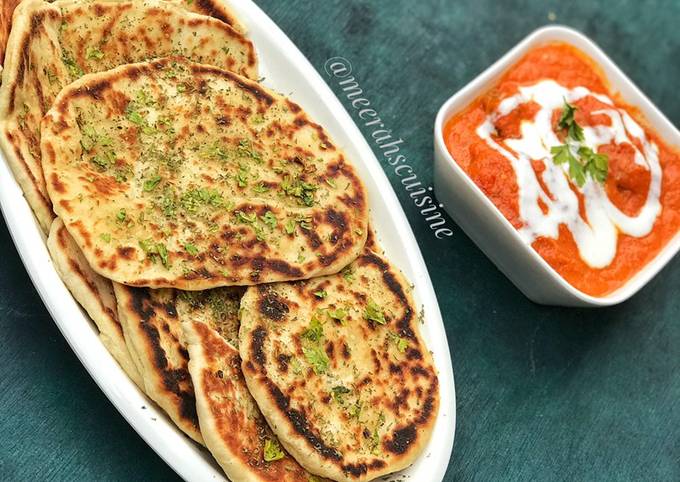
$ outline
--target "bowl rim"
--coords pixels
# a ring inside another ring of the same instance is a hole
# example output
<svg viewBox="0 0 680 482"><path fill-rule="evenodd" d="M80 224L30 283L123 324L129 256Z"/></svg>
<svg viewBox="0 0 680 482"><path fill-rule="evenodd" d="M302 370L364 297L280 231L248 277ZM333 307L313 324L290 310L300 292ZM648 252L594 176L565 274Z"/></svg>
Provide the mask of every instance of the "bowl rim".
<svg viewBox="0 0 680 482"><path fill-rule="evenodd" d="M638 108L643 105L659 119L655 122L641 112L648 128L656 130L660 123L676 138L673 142L665 136L660 136L668 145L680 145L680 132L666 117L660 110L604 52L596 43L580 32L569 27L551 24L534 30L490 66L445 101L437 113L434 126L435 150L460 179L471 189L476 199L502 224L513 243L520 245L522 249L542 272L553 279L564 293L577 300L583 305L594 307L601 307L619 304L633 296L661 271L680 250L680 229L656 255L621 286L612 292L603 296L590 295L573 286L564 278L530 245L524 242L515 228L454 159L448 150L442 134L446 122L456 113L469 105L468 95L478 96L489 89L490 85L509 69L530 49L541 44L560 41L571 45L586 53L601 68L603 74L609 83L624 84L628 90L632 92L633 101L625 100Z"/></svg>

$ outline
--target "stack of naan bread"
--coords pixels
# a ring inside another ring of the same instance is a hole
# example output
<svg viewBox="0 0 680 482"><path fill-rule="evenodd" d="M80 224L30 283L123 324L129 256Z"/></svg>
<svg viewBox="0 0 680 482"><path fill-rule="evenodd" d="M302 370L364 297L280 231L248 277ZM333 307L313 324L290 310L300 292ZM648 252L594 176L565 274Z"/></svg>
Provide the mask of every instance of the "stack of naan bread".
<svg viewBox="0 0 680 482"><path fill-rule="evenodd" d="M256 50L238 19L218 0L23 0L15 10L5 56L0 99L0 145L44 232L56 267L70 291L96 324L103 344L133 380L181 430L212 453L231 480L368 480L409 466L428 442L438 410L438 381L432 359L419 334L419 317L406 280L381 254L368 228L368 205L365 189L349 159L296 103L259 85Z"/></svg>

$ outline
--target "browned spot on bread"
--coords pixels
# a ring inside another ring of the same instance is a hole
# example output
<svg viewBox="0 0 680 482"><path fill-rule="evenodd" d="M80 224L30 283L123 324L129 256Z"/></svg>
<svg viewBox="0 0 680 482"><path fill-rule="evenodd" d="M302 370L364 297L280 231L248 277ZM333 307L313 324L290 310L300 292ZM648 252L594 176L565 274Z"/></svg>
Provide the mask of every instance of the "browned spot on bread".
<svg viewBox="0 0 680 482"><path fill-rule="evenodd" d="M373 459L370 463L348 464L342 465L342 470L346 473L358 478L367 473L369 469L374 470L380 469L386 466L386 464L383 460L377 459Z"/></svg>
<svg viewBox="0 0 680 482"><path fill-rule="evenodd" d="M409 425L395 431L390 439L385 440L383 445L386 450L395 454L401 454L405 453L411 444L415 441L417 437L415 424L409 424Z"/></svg>
<svg viewBox="0 0 680 482"><path fill-rule="evenodd" d="M67 212L72 212L72 209L69 201L65 199L63 199L59 201L59 205Z"/></svg>
<svg viewBox="0 0 680 482"><path fill-rule="evenodd" d="M320 454L323 458L337 462L343 459L342 454L335 449L325 444L321 437L312 431L304 413L294 408L290 407L290 398L285 395L276 385L267 380L267 384L271 395L275 401L278 407L286 416L291 423L294 430L300 434L316 452Z"/></svg>
<svg viewBox="0 0 680 482"><path fill-rule="evenodd" d="M194 74L209 73L228 78L239 86L239 87L253 95L258 101L271 106L274 102L274 98L257 83L236 75L228 71L205 65L192 64L191 69Z"/></svg>
<svg viewBox="0 0 680 482"><path fill-rule="evenodd" d="M278 367L281 372L286 373L288 370L289 362L292 356L283 354L279 354L277 358L278 362Z"/></svg>
<svg viewBox="0 0 680 482"><path fill-rule="evenodd" d="M56 173L52 173L51 180L52 186L54 190L60 193L64 193L66 192L65 185L60 181L59 177Z"/></svg>
<svg viewBox="0 0 680 482"><path fill-rule="evenodd" d="M117 252L119 256L125 259L133 259L134 255L136 252L136 248L127 246L129 247L119 247L117 248Z"/></svg>
<svg viewBox="0 0 680 482"><path fill-rule="evenodd" d="M252 335L251 352L253 360L262 368L263 368L266 362L266 356L264 352L264 346L263 348L264 341L267 335L267 331L264 327L260 326L254 330Z"/></svg>
<svg viewBox="0 0 680 482"><path fill-rule="evenodd" d="M259 303L259 311L266 317L272 320L277 321L282 321L289 311L288 305L273 291L267 291L261 299Z"/></svg>

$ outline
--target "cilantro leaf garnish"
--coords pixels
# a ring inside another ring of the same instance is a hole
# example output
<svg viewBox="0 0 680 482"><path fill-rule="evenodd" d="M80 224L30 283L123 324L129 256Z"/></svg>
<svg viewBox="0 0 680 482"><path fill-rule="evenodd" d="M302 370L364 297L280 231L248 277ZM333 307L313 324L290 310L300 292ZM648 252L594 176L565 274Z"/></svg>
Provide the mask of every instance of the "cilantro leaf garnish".
<svg viewBox="0 0 680 482"><path fill-rule="evenodd" d="M286 233L290 235L294 234L296 225L294 220L290 219L285 223L285 224L284 228Z"/></svg>
<svg viewBox="0 0 680 482"><path fill-rule="evenodd" d="M139 243L140 248L144 251L146 255L152 262L156 262L157 259L160 259L161 263L165 268L169 268L169 254L166 245L162 243L155 243L153 240L150 239L146 240L140 240Z"/></svg>
<svg viewBox="0 0 680 482"><path fill-rule="evenodd" d="M273 229L277 226L277 220L274 214L270 211L266 211L266 212L263 217L262 215L260 218L264 224Z"/></svg>
<svg viewBox="0 0 680 482"><path fill-rule="evenodd" d="M364 314L365 319L369 320L382 325L386 324L386 320L383 312L380 306L376 304L373 300L369 300L366 307Z"/></svg>
<svg viewBox="0 0 680 482"><path fill-rule="evenodd" d="M192 256L197 256L199 252L198 248L193 244L191 243L186 243L184 246L185 250Z"/></svg>
<svg viewBox="0 0 680 482"><path fill-rule="evenodd" d="M269 438L265 440L263 453L263 457L266 462L270 462L282 459L285 455L278 441Z"/></svg>
<svg viewBox="0 0 680 482"><path fill-rule="evenodd" d="M597 182L605 183L608 173L608 157L604 154L600 154L583 144L585 138L583 128L575 120L576 107L568 103L565 98L562 113L558 122L558 128L567 132L564 144L551 147L551 154L556 165L568 164L569 177L581 188L584 184L588 175Z"/></svg>
<svg viewBox="0 0 680 482"><path fill-rule="evenodd" d="M123 208L122 208L117 212L116 216L116 220L121 223L125 221L127 216L126 210Z"/></svg>
<svg viewBox="0 0 680 482"><path fill-rule="evenodd" d="M161 176L159 175L155 175L150 178L144 182L143 187L144 192L149 192L155 189L155 187L159 184L161 180Z"/></svg>
<svg viewBox="0 0 680 482"><path fill-rule="evenodd" d="M307 339L313 342L319 341L323 336L323 326L321 322L315 317L313 317L308 328L302 333L302 337Z"/></svg>
<svg viewBox="0 0 680 482"><path fill-rule="evenodd" d="M337 402L342 404L344 401L344 396L352 391L348 388L343 386L336 386L331 389L333 399Z"/></svg>
<svg viewBox="0 0 680 482"><path fill-rule="evenodd" d="M332 319L344 324L345 319L348 315L347 311L341 308L338 308L334 310L328 310L328 316Z"/></svg>
<svg viewBox="0 0 680 482"><path fill-rule="evenodd" d="M104 52L103 52L97 48L89 47L88 47L86 51L86 58L90 60L101 60L104 56Z"/></svg>
<svg viewBox="0 0 680 482"><path fill-rule="evenodd" d="M312 368L317 375L324 374L327 370L329 365L329 361L328 357L322 347L318 346L313 346L309 347L303 347L303 353L307 361L312 367Z"/></svg>

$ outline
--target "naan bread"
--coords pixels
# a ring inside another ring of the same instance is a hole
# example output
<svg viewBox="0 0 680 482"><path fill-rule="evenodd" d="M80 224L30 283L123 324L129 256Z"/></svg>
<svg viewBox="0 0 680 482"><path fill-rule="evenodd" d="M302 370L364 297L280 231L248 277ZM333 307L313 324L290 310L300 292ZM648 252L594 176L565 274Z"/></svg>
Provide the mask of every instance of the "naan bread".
<svg viewBox="0 0 680 482"><path fill-rule="evenodd" d="M2 4L0 7L0 68L3 64L4 55L8 37L11 29L12 19L13 13L16 6L21 0L3 0Z"/></svg>
<svg viewBox="0 0 680 482"><path fill-rule="evenodd" d="M99 330L101 341L114 358L137 386L143 389L142 379L129 353L118 318L116 302L111 281L98 275L92 270L61 221L58 217L53 223L47 242L47 246L51 255L54 265L62 280L77 302L84 308Z"/></svg>
<svg viewBox="0 0 680 482"><path fill-rule="evenodd" d="M46 190L41 165L40 142L40 121L62 87L84 74L106 70L119 65L169 55L184 55L194 60L232 69L244 75L257 79L257 61L252 43L221 20L188 12L169 2L147 0L131 2L58 2L51 4L36 0L26 0L17 7L6 53L0 97L0 144L18 181L42 228L47 231L54 216Z"/></svg>
<svg viewBox="0 0 680 482"><path fill-rule="evenodd" d="M439 406L438 379L431 355L419 335L417 310L412 299L409 286L401 274L382 257L368 250L340 274L294 283L281 283L248 288L241 305L240 350L244 375L249 389L269 424L288 452L308 471L339 481L369 480L405 468L421 453L431 435Z"/></svg>
<svg viewBox="0 0 680 482"><path fill-rule="evenodd" d="M81 79L63 90L44 120L42 130L43 164L53 205L94 269L104 276L127 285L197 290L229 285L245 285L318 276L336 272L357 257L365 242L368 215L365 188L342 153L334 146L322 128L310 120L299 106L251 81L226 71L172 57L147 63L129 65Z"/></svg>
<svg viewBox="0 0 680 482"><path fill-rule="evenodd" d="M198 416L202 435L206 445L232 482L270 481L275 482L297 481L308 482L312 476L283 450L251 397L243 378L238 350L234 344L238 337L238 310L243 290L234 288L221 288L202 292L183 292L178 296L177 307L189 353L189 370L195 390Z"/></svg>
<svg viewBox="0 0 680 482"><path fill-rule="evenodd" d="M225 1L221 0L158 0L164 3L173 5L179 8L192 12L213 17L229 25L238 32L245 33L246 29ZM55 3L62 5L67 4L84 4L97 2L100 0L59 0ZM135 4L142 5L148 2L148 0L105 0L108 2L119 2L124 3L130 1Z"/></svg>
<svg viewBox="0 0 680 482"><path fill-rule="evenodd" d="M146 394L164 410L178 427L194 440L203 444L196 412L196 402L193 386L188 370L188 355L175 305L176 291L171 289L155 290L140 288L133 288L114 283L114 292L117 300L119 318L123 328L127 344L143 380Z"/></svg>

